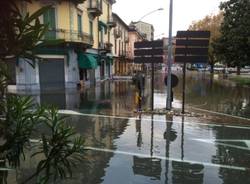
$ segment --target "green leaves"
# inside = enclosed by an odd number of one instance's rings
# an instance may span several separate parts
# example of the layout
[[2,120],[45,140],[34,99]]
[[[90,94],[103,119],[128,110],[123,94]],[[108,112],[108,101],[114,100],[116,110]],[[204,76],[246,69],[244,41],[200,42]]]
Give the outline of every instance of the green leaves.
[[245,65],[250,65],[250,45],[248,40],[250,33],[250,0],[242,0],[238,1],[234,0],[231,0],[221,3],[220,7],[224,14],[224,21],[221,27],[221,37],[216,41],[215,46],[216,56],[230,66],[234,66],[241,67]]
[[[52,179],[55,181],[60,178],[60,179],[64,179],[72,176],[72,166],[76,166],[76,165],[80,160],[84,156],[80,154],[83,152],[83,146],[84,142],[81,137],[76,137],[76,133],[72,127],[66,125],[65,121],[65,117],[60,117],[57,110],[55,108],[51,108],[46,110],[43,118],[43,123],[49,130],[49,134],[42,134],[42,145],[38,145],[38,148],[33,155],[34,156],[41,154],[45,156],[45,159],[41,160],[38,165],[35,176],[38,176],[44,183]],[[28,178],[26,181],[30,180],[32,178]]]
[[[25,152],[29,150],[33,151],[32,158],[40,155],[45,159],[40,160],[35,173],[24,182],[26,182],[35,177],[42,183],[46,183],[52,179],[55,181],[59,179],[64,179],[72,176],[72,166],[76,166],[83,158],[83,149],[84,141],[81,136],[76,136],[76,133],[72,127],[66,125],[65,120],[66,117],[60,117],[56,108],[50,108],[38,107],[33,104],[33,100],[29,97],[9,96],[5,102],[5,105],[1,104],[5,119],[1,121],[0,131],[5,133],[0,137],[5,140],[4,144],[0,146],[1,160],[5,160],[11,168],[19,168],[21,159],[25,160]],[[31,137],[34,132],[39,141],[39,136],[41,141],[31,145],[30,140]],[[43,133],[35,130],[38,126],[42,127],[49,132]]]

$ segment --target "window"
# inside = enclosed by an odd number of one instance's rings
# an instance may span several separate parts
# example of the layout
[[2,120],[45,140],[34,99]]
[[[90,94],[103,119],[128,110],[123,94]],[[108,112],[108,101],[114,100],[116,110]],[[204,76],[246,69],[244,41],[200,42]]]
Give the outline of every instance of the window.
[[93,22],[91,21],[89,21],[89,32],[90,36],[93,36]]
[[50,9],[46,11],[43,15],[43,18],[44,24],[48,25],[48,30],[45,34],[45,39],[55,39],[56,37],[56,24],[55,19],[56,21],[55,16],[55,8],[50,8]]
[[78,33],[82,33],[82,15],[80,14],[77,15],[78,29]]
[[117,40],[115,38],[115,54],[117,54]]

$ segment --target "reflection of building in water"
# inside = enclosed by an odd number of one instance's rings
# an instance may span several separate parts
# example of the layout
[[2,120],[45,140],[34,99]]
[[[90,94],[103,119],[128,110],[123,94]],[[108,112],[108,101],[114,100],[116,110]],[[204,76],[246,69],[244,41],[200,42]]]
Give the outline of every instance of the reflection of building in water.
[[135,156],[133,158],[133,171],[135,175],[139,175],[151,177],[152,180],[160,180],[161,178],[161,170],[162,172],[161,165],[161,161],[160,159],[150,158],[142,158]]
[[132,85],[131,82],[123,81],[116,81],[113,83],[113,87],[112,89],[113,93],[112,100],[112,113],[115,114],[119,115],[124,114],[128,114],[132,112],[133,112],[134,107],[133,106],[134,102],[133,93],[134,95],[134,90]]
[[[78,133],[82,135],[85,140],[85,146],[115,150],[114,141],[123,133],[127,126],[128,120],[115,119],[90,117],[80,116],[70,116],[67,120],[67,124],[74,127]],[[86,184],[101,183],[102,181],[102,177],[105,176],[105,169],[109,166],[108,164],[113,155],[113,153],[100,152],[96,151],[86,150],[83,156],[83,159],[80,163],[78,167],[73,168],[73,178],[68,180],[63,181],[59,181],[59,183],[71,184],[72,183],[82,183]],[[26,156],[26,161],[21,166],[20,172],[16,173],[19,175],[17,177],[19,181],[33,174],[36,169],[37,164],[41,159],[41,157],[30,159],[30,154],[31,153],[27,152]]]

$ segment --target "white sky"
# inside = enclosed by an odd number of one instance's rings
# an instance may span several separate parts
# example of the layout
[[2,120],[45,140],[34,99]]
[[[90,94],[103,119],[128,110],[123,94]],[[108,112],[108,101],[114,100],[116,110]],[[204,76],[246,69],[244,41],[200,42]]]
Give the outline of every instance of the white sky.
[[[163,8],[163,11],[157,11],[149,15],[142,19],[142,21],[147,22],[154,25],[155,31],[155,38],[168,37],[169,11],[169,0],[115,0],[117,1],[113,6],[113,12],[117,13],[128,25],[132,21],[138,21],[141,17],[150,12],[159,8]],[[189,26],[193,21],[201,19],[207,15],[216,14],[219,10],[219,5],[222,0],[173,0],[174,5],[173,14],[173,35],[176,35],[177,30],[187,30]]]

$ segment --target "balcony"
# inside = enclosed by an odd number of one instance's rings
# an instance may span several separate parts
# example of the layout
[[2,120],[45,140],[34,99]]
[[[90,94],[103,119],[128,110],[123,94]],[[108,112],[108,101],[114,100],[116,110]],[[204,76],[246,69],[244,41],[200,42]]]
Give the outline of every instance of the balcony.
[[108,27],[112,28],[117,26],[116,22],[114,21],[112,17],[109,17],[107,23]]
[[99,50],[104,53],[108,53],[112,52],[112,50],[113,44],[108,42],[104,43],[101,43],[100,41],[99,46]]
[[124,39],[125,43],[129,43],[129,39],[126,35]]
[[130,58],[130,52],[129,51],[121,50],[119,52],[119,57],[122,58]]
[[93,38],[92,36],[88,34],[83,32],[73,31],[62,29],[58,29],[54,30],[49,30],[45,35],[45,40],[49,40],[60,39],[64,41],[64,42],[71,43],[76,43],[89,45],[93,45]]
[[115,38],[120,38],[122,35],[122,31],[118,29],[114,29],[114,34]]
[[[44,5],[52,5],[56,3],[56,2],[60,2],[63,0],[40,0],[40,2]],[[73,3],[77,5],[79,4],[83,4],[86,0],[68,0],[68,1]]]
[[92,14],[94,17],[99,16],[102,14],[102,5],[99,0],[90,0],[89,2],[88,9],[87,9],[89,14]]

